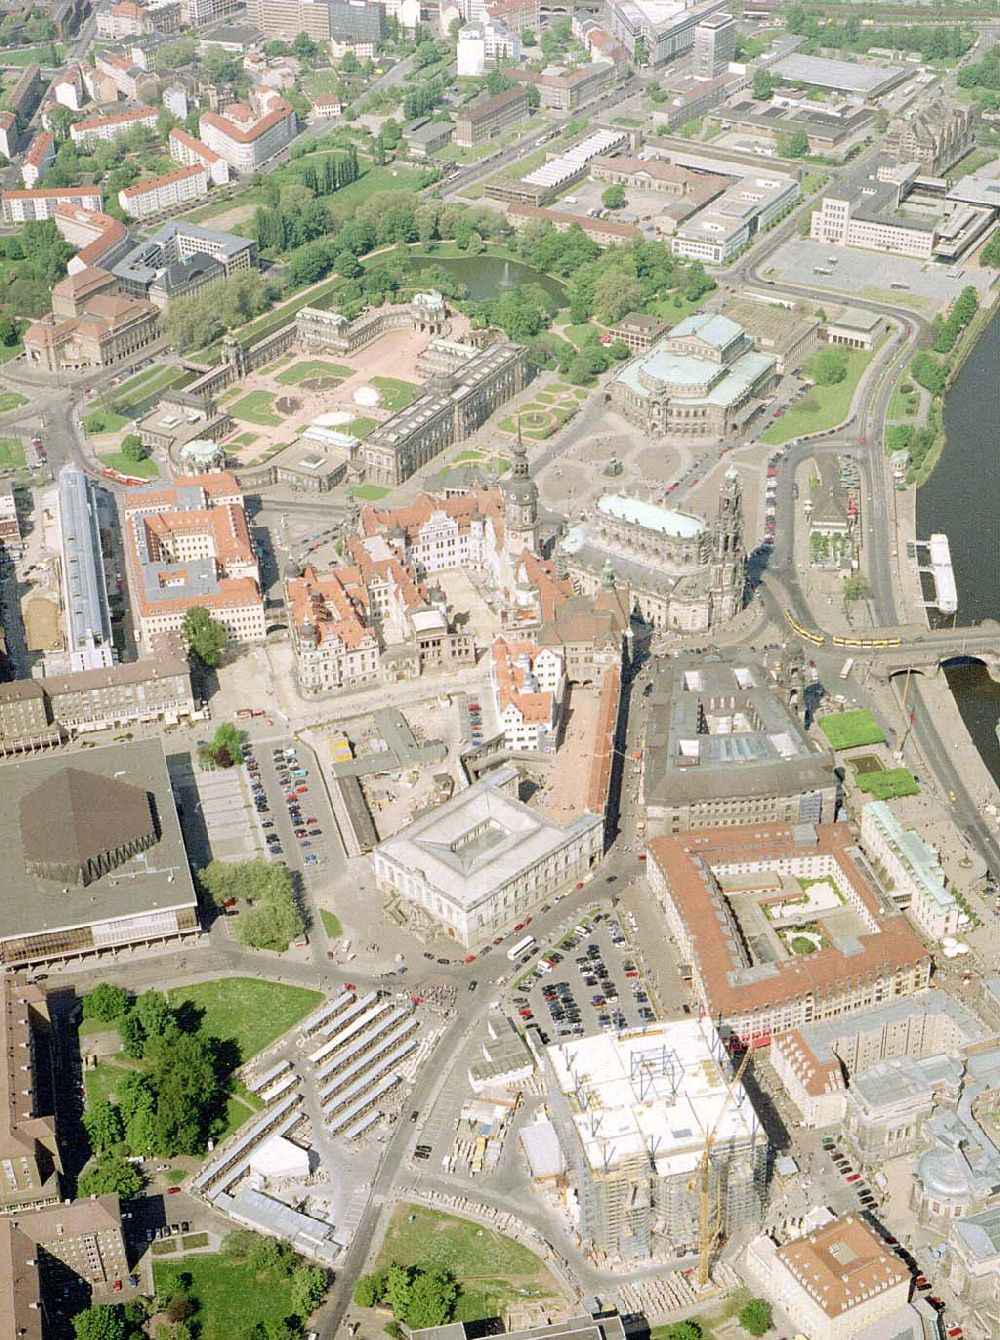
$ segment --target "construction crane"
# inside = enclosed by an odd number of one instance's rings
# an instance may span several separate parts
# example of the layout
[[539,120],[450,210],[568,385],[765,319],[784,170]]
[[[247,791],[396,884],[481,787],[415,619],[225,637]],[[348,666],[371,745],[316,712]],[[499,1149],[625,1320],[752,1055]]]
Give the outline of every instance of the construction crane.
[[699,1191],[699,1262],[697,1278],[699,1288],[704,1289],[710,1282],[710,1261],[713,1250],[721,1234],[721,1218],[720,1207],[717,1199],[713,1211],[710,1182],[711,1153],[721,1121],[732,1099],[736,1086],[741,1084],[752,1052],[747,1048],[744,1052],[713,1126],[707,1137],[702,1155],[688,1185],[688,1192]]

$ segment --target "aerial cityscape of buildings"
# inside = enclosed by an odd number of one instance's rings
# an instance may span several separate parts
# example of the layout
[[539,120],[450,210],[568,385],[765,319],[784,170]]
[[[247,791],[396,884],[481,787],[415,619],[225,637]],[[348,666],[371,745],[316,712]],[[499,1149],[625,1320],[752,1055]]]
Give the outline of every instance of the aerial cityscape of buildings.
[[[0,846],[0,1340],[368,1340],[385,1333],[421,1340],[722,1340],[994,1340],[1000,1333],[1000,787],[995,746],[1000,647],[991,534],[979,535],[998,475],[967,443],[994,430],[1000,195],[998,31],[988,15],[905,6],[888,16],[710,0],[605,0],[597,9],[552,10],[525,0],[37,0],[0,14]],[[936,522],[937,488],[955,495],[963,522]]]

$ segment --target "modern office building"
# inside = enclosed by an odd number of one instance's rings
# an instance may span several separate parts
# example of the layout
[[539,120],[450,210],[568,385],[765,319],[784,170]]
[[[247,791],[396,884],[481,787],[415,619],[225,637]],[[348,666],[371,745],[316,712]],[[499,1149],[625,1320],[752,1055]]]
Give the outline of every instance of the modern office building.
[[581,1237],[600,1252],[633,1260],[654,1256],[685,1256],[698,1252],[700,1180],[692,1177],[705,1154],[707,1133],[713,1133],[708,1172],[710,1202],[717,1207],[719,1231],[724,1235],[760,1224],[766,1198],[768,1142],[747,1090],[734,1085],[731,1059],[709,1019],[690,1019],[570,1040],[545,1049],[549,1102],[567,1166],[574,1211]]
[[801,195],[797,179],[778,172],[761,170],[743,175],[695,215],[680,224],[670,242],[673,255],[713,264],[724,264],[768,227],[789,212]]
[[678,510],[613,493],[601,495],[589,516],[567,530],[555,550],[560,563],[576,589],[591,595],[610,580],[625,592],[630,610],[656,630],[704,631],[727,623],[742,609],[745,580],[741,482],[736,470],[728,472],[721,488],[715,524]]
[[290,103],[279,98],[272,100],[268,110],[259,116],[249,107],[239,104],[231,104],[225,110],[225,115],[212,112],[202,112],[199,123],[200,138],[207,147],[226,161],[233,170],[239,173],[252,173],[282,150],[294,136],[297,128],[295,113]]
[[113,273],[121,293],[147,299],[161,309],[172,299],[193,292],[210,282],[255,267],[257,259],[256,244],[250,239],[237,235],[207,229],[179,220],[166,223],[127,253],[114,267]]
[[902,915],[881,901],[857,862],[846,826],[771,822],[766,826],[726,827],[651,839],[646,870],[650,887],[664,912],[682,960],[691,966],[693,984],[704,1014],[725,1034],[754,1047],[769,1045],[775,1034],[810,1022],[869,1009],[874,1005],[923,990],[929,983],[932,961]]
[[132,491],[121,498],[122,526],[133,614],[138,632],[146,648],[152,650],[158,635],[179,631],[187,610],[200,606],[225,627],[231,640],[240,644],[264,641],[266,626],[259,567],[244,508],[243,495],[233,475],[222,471],[206,475],[180,478],[172,487]]
[[512,766],[501,767],[379,845],[373,854],[376,881],[381,892],[399,899],[416,923],[443,928],[446,934],[468,949],[480,947],[507,930],[554,893],[582,879],[603,852],[603,815],[586,814],[561,827],[517,798],[519,774]]
[[[849,1215],[831,1219],[807,1235],[778,1246],[772,1238],[762,1235],[751,1244],[746,1257],[750,1275],[790,1320],[792,1328],[813,1340],[850,1340],[863,1335],[911,1335],[915,1333],[895,1328],[876,1331],[877,1324],[891,1319],[908,1304],[912,1283],[908,1267],[861,1216]],[[916,1334],[925,1335],[922,1325]]]
[[913,829],[904,827],[887,803],[874,800],[863,806],[861,813],[860,837],[862,847],[894,900],[907,909],[910,919],[927,938],[939,941],[947,935],[954,935],[969,919],[948,887],[936,850]]
[[654,67],[664,64],[693,47],[697,27],[709,17],[726,8],[728,0],[703,0],[690,3],[686,0],[611,0],[608,5],[607,24],[612,34],[624,45],[632,59],[636,59],[636,47],[645,48],[645,62]]
[[63,606],[67,648],[73,670],[94,670],[110,666],[115,659],[100,527],[98,489],[78,465],[71,462],[61,469],[58,479],[58,508]]
[[168,725],[197,714],[198,706],[193,694],[189,662],[178,650],[159,651],[155,658],[116,664],[107,668],[0,683],[0,756],[46,748],[83,733],[109,729],[121,729],[143,722],[162,721]]
[[879,1063],[902,1057],[921,1059],[941,1054],[959,1055],[991,1036],[991,1031],[944,991],[936,989],[879,1005],[860,1014],[808,1023],[773,1038],[769,1061],[807,1127],[823,1127],[843,1122],[849,1079]]
[[250,0],[247,9],[247,20],[266,36],[292,41],[301,31],[318,41],[334,41],[340,46],[353,48],[366,47],[375,52],[385,31],[387,15],[385,6],[365,0]]
[[197,902],[171,790],[162,741],[152,738],[90,750],[73,761],[59,755],[38,756],[0,764],[0,781],[6,802],[0,814],[0,837],[6,857],[1,878],[4,896],[0,902],[0,959],[7,968],[169,940],[177,941],[198,931]]
[[600,97],[612,87],[618,74],[618,68],[612,61],[601,59],[584,65],[567,73],[544,72],[538,73],[521,69],[511,69],[508,76],[522,86],[532,85],[538,90],[541,108],[569,112],[578,110]]
[[987,231],[995,217],[995,207],[947,199],[931,194],[912,199],[919,187],[920,164],[913,162],[896,165],[881,165],[874,178],[859,171],[850,181],[841,179],[836,194],[825,194],[811,215],[810,237],[826,245],[850,247],[949,263],[957,261]]
[[739,434],[745,424],[761,410],[762,399],[775,380],[775,358],[755,349],[753,338],[734,322],[720,315],[698,314],[684,319],[650,349],[624,365],[607,386],[609,402],[647,434],[684,440]]
[[726,71],[730,62],[735,59],[737,27],[732,14],[717,12],[707,16],[698,23],[694,31],[693,74],[696,79],[704,81],[713,80]]
[[59,1204],[61,1163],[52,1104],[54,1081],[52,1038],[45,989],[14,972],[0,973],[0,1037],[3,1043],[3,1061],[0,1065],[0,1216],[16,1215],[40,1207]]
[[644,796],[648,832],[660,834],[752,824],[830,824],[836,819],[839,789],[831,754],[818,748],[807,734],[796,709],[800,696],[795,689],[786,691],[760,663],[681,655],[666,662],[653,678],[644,761]]

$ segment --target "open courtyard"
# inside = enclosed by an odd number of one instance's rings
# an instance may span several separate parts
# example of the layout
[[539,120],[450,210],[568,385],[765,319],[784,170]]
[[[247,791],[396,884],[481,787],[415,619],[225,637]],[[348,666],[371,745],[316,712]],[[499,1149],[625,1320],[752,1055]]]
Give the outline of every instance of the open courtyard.
[[[317,425],[363,438],[391,416],[414,401],[426,380],[417,369],[418,360],[434,337],[408,329],[388,331],[372,343],[350,355],[326,355],[302,348],[244,376],[238,386],[228,390],[221,399],[237,424],[224,446],[241,465],[261,464],[297,438],[310,426]],[[449,338],[462,339],[468,332],[468,321],[457,312],[450,317]]]

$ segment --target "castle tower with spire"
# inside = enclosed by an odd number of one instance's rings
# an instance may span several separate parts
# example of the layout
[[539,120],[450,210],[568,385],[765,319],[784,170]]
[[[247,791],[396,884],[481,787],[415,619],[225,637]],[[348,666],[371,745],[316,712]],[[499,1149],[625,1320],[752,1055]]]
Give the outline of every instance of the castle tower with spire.
[[538,512],[538,489],[530,475],[526,448],[522,438],[520,420],[518,420],[517,440],[512,449],[512,464],[508,474],[500,485],[505,507],[505,528],[508,539],[509,552],[519,554],[525,548],[537,552]]
[[746,556],[743,542],[742,487],[738,471],[732,465],[726,472],[720,493],[713,543],[712,578],[712,623],[731,620],[742,608],[745,580]]

